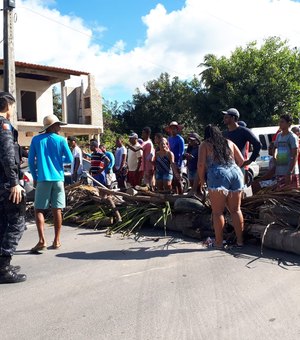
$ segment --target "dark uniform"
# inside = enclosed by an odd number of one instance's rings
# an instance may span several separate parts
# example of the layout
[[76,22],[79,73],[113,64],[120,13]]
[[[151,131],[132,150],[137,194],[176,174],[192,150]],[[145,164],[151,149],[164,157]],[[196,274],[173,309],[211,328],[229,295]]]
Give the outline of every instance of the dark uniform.
[[12,126],[8,120],[1,116],[0,117],[0,217],[0,283],[7,282],[16,282],[25,281],[26,275],[16,274],[17,268],[10,265],[11,257],[14,253],[21,237],[25,229],[25,217],[26,209],[25,194],[21,203],[16,204],[9,200],[10,188],[19,184],[20,174],[20,148],[17,142],[17,132]]

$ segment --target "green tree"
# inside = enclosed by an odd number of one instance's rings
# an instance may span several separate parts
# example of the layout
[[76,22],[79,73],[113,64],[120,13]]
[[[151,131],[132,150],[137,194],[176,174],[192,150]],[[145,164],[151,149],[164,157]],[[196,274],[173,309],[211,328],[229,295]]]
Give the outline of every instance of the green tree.
[[62,119],[62,105],[61,94],[58,90],[56,86],[55,85],[52,89],[53,103],[53,112],[61,121]]
[[259,49],[256,42],[249,43],[244,49],[240,47],[235,50],[229,58],[224,57],[218,58],[210,53],[204,57],[204,62],[198,66],[205,68],[200,77],[203,87],[196,95],[195,104],[199,121],[204,124],[221,121],[220,111],[234,106],[240,111],[242,118],[250,126],[260,126],[276,124],[280,114],[288,113],[298,118],[300,107],[299,103],[300,85],[300,54],[297,48],[291,49],[286,41],[282,41],[276,37],[271,37],[266,40]]
[[103,115],[103,120],[104,132],[101,136],[101,143],[105,144],[108,150],[113,150],[115,146],[115,143],[117,136],[123,136],[123,138],[127,139],[127,135],[125,134],[125,130],[122,123],[123,119],[122,118],[122,112],[128,107],[129,103],[124,103],[121,105],[116,101],[110,101],[103,99],[102,111]]
[[140,133],[145,126],[150,126],[153,132],[162,132],[165,126],[172,121],[177,121],[185,126],[185,131],[192,130],[199,131],[199,126],[196,115],[192,111],[193,99],[201,83],[195,78],[191,81],[181,81],[177,76],[171,79],[169,73],[162,73],[158,79],[149,81],[144,85],[145,91],[136,90],[131,105],[128,105],[122,115],[123,125],[129,131],[133,131]]

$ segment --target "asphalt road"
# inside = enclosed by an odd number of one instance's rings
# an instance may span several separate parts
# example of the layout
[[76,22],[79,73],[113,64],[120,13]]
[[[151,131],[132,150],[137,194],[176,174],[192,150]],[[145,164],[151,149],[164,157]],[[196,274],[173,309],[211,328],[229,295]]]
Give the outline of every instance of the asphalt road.
[[[147,231],[145,237],[136,242],[133,238],[123,239],[116,235],[109,239],[101,232],[71,227],[63,227],[63,247],[58,250],[48,250],[40,255],[32,255],[27,252],[37,241],[35,226],[30,224],[22,239],[13,263],[21,265],[28,278],[26,283],[0,286],[0,339],[119,339],[139,339],[143,340],[166,339],[178,340],[209,339],[300,339],[300,258],[289,254],[266,251],[263,257],[259,257],[260,251],[257,246],[247,246],[243,253],[229,253],[204,249],[199,243],[188,240],[172,243],[171,236],[166,238],[159,232]],[[53,230],[48,226],[47,231],[49,245],[52,241]]]

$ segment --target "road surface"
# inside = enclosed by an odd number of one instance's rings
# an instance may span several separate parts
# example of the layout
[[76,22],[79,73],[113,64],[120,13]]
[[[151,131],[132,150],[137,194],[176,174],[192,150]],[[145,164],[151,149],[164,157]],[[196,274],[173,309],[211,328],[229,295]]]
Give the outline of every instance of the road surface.
[[[149,340],[160,339],[180,340],[221,339],[300,339],[300,257],[267,250],[263,257],[259,257],[260,249],[256,246],[247,246],[243,253],[229,253],[204,249],[201,244],[192,240],[176,240],[173,244],[171,236],[165,238],[160,231],[145,231],[145,237],[136,242],[133,238],[122,239],[117,235],[107,238],[103,232],[64,226],[62,236],[62,247],[58,250],[49,250],[39,255],[28,254],[28,250],[38,241],[35,226],[30,224],[22,239],[13,263],[21,265],[28,278],[26,283],[0,286],[0,340],[27,339],[117,339]],[[46,234],[50,246],[53,236],[52,227],[46,227]]]

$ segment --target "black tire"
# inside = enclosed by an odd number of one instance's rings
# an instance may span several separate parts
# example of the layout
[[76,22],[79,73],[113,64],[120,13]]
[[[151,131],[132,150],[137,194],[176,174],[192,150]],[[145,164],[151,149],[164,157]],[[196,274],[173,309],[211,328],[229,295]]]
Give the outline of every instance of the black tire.
[[187,175],[186,174],[182,174],[182,182],[183,192],[188,192],[190,186],[190,182]]
[[246,172],[245,170],[246,174],[245,179],[246,177],[246,183],[244,183],[248,186],[247,187],[251,186],[252,183],[254,179],[254,175],[252,171],[253,170],[246,170]]

